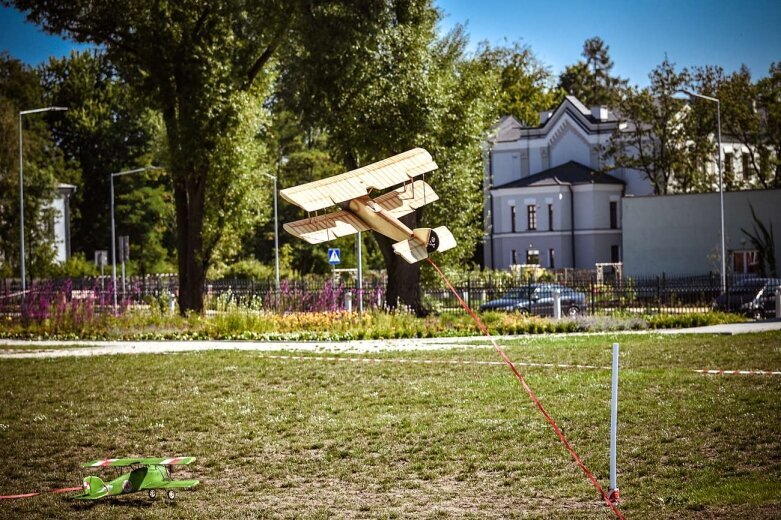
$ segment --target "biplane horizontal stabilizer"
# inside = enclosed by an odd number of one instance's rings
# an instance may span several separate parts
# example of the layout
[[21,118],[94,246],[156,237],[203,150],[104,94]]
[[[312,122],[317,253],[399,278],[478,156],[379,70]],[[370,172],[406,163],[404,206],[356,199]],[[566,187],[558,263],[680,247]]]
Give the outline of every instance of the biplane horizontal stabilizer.
[[429,256],[425,246],[416,239],[409,239],[403,241],[397,242],[393,244],[393,249],[395,253],[403,258],[408,264],[413,264],[425,259]]
[[446,226],[441,226],[433,229],[427,228],[417,228],[413,230],[413,238],[395,243],[393,246],[394,252],[410,264],[418,262],[427,258],[429,253],[436,251],[441,252],[454,248],[457,244],[452,234]]
[[303,219],[289,223],[283,224],[284,229],[291,234],[304,240],[312,244],[316,244],[357,233],[370,230],[371,228],[353,214],[346,211],[338,211],[315,217]]

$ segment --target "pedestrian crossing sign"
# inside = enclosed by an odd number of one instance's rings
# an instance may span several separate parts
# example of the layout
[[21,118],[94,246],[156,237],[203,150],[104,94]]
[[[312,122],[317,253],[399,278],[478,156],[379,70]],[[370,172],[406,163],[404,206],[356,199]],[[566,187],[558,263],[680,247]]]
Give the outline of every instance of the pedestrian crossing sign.
[[328,261],[330,265],[336,265],[341,263],[340,252],[340,248],[328,248]]

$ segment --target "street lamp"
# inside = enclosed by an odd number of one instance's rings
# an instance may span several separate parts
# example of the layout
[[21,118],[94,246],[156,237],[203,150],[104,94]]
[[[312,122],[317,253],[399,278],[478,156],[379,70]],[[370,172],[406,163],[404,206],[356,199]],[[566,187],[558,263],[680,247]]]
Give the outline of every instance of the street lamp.
[[722,162],[721,126],[720,119],[720,103],[719,99],[685,90],[680,91],[689,96],[703,99],[709,101],[715,102],[717,107],[717,126],[718,148],[718,156],[717,161],[719,180],[720,206],[720,222],[721,244],[721,287],[722,293],[726,292],[726,258],[725,235],[724,197],[723,183]]
[[280,287],[279,268],[279,256],[278,233],[278,224],[277,181],[277,177],[263,172],[259,172],[266,177],[272,179],[273,183],[274,197],[274,217],[275,225],[274,229],[275,257],[275,288],[278,293]]
[[113,299],[113,304],[115,312],[117,308],[117,290],[116,267],[116,252],[115,229],[114,200],[114,177],[147,171],[162,169],[154,165],[140,168],[113,173],[110,174],[110,197],[111,219],[111,239],[112,261],[112,277]]
[[19,114],[19,187],[20,209],[20,266],[22,289],[22,299],[24,297],[26,290],[25,255],[24,232],[24,214],[23,181],[23,143],[22,120],[22,115],[51,111],[67,111],[66,107],[51,106],[51,107],[20,111]]

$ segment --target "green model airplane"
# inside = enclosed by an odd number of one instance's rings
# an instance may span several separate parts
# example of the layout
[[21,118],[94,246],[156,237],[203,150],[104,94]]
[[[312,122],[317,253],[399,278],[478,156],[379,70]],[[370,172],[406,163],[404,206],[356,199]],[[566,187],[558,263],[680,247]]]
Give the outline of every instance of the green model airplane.
[[109,482],[104,483],[102,479],[97,476],[87,476],[83,482],[83,493],[74,497],[75,499],[94,500],[109,496],[124,494],[147,490],[150,498],[156,498],[158,490],[164,490],[168,499],[173,500],[176,495],[175,489],[196,487],[198,480],[172,480],[170,476],[170,467],[177,465],[187,465],[194,461],[196,457],[177,457],[175,458],[123,458],[98,460],[85,463],[81,467],[132,467],[131,471],[124,473]]

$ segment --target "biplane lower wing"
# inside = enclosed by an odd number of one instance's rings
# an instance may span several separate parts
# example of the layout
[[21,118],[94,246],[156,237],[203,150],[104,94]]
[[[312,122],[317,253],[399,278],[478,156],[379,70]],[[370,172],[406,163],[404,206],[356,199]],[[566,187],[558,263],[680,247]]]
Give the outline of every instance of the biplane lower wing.
[[152,484],[148,486],[143,486],[139,489],[178,489],[195,487],[199,484],[199,480],[169,480],[161,482]]
[[284,229],[291,234],[304,240],[312,244],[317,244],[356,233],[370,230],[371,228],[360,219],[351,213],[344,211],[338,211],[315,217],[304,219],[289,223],[283,224]]
[[397,218],[401,217],[410,213],[423,206],[439,199],[439,198],[430,186],[425,181],[417,180],[402,187],[379,196],[373,201]]

